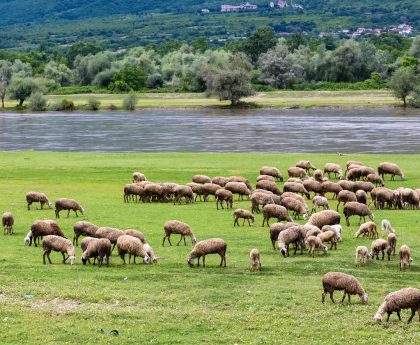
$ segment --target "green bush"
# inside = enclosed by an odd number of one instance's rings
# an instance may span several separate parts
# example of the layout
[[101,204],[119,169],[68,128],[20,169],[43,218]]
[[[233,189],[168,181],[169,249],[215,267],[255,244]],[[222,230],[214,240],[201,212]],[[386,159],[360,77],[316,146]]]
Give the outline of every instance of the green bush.
[[34,92],[30,97],[28,101],[29,103],[29,109],[33,111],[42,111],[46,110],[47,104],[47,97],[46,97],[40,92]]
[[118,80],[114,82],[109,83],[108,89],[114,93],[125,93],[130,91],[131,89],[129,85],[124,81],[120,80]]
[[138,101],[138,96],[135,92],[131,92],[124,98],[122,106],[124,110],[130,110],[132,111],[136,109],[136,105]]
[[62,99],[62,100],[52,104],[50,107],[50,110],[57,111],[74,111],[76,108],[73,101],[66,99]]
[[101,102],[98,100],[92,97],[88,99],[88,104],[87,102],[86,108],[89,110],[96,111],[100,109]]

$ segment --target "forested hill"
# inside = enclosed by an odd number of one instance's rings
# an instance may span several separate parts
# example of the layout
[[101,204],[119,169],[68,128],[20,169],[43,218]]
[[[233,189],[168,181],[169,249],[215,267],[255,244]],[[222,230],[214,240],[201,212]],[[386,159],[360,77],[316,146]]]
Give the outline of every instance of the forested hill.
[[[280,8],[274,0],[275,8],[269,8],[270,0],[248,0],[252,4],[256,4],[258,8],[232,13],[220,13],[221,4],[238,5],[247,2],[240,0],[122,0],[0,0],[0,24],[2,28],[0,35],[0,48],[11,47],[23,47],[37,44],[41,41],[52,44],[67,44],[84,38],[98,42],[105,42],[113,46],[151,43],[169,39],[184,39],[189,40],[203,35],[215,40],[246,36],[260,25],[270,25],[277,31],[292,32],[296,31],[319,32],[360,27],[380,27],[405,23],[410,24],[417,31],[419,27],[420,17],[420,6],[418,0],[393,1],[387,0],[354,0],[350,1],[334,0],[287,0],[288,7]],[[208,9],[209,13],[201,13],[201,9]]]

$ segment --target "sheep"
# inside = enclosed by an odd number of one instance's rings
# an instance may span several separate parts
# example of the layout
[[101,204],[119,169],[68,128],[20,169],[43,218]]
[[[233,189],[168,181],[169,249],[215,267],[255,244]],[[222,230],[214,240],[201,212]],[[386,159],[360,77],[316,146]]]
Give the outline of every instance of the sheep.
[[78,238],[81,236],[85,236],[96,237],[96,232],[99,227],[92,223],[85,221],[79,221],[74,224],[73,229],[74,230],[73,245],[78,245]]
[[355,264],[358,265],[358,263],[366,264],[367,261],[369,257],[368,248],[365,246],[358,246],[356,249],[356,253]]
[[288,170],[288,176],[291,177],[295,177],[303,179],[307,179],[309,177],[307,173],[306,173],[304,169],[297,167],[290,167]]
[[[51,251],[57,251],[62,253],[63,259],[63,265],[69,259],[72,266],[75,260],[75,249],[71,241],[67,239],[60,236],[52,235],[48,235],[43,238],[42,245],[44,251],[43,256],[43,263],[46,264],[45,257],[47,256],[49,263],[52,264],[50,257]],[[67,257],[64,255],[67,254]]]
[[279,233],[287,229],[296,225],[297,224],[293,222],[283,223],[277,222],[279,223],[273,223],[270,227],[269,234],[270,232],[270,239],[272,243],[273,249],[274,251],[275,249],[275,243],[278,239]]
[[347,179],[351,181],[355,181],[360,179],[362,176],[363,171],[360,166],[358,166],[353,168],[352,168],[348,170],[347,175]]
[[262,224],[263,228],[266,222],[268,227],[270,218],[277,218],[278,222],[285,220],[291,222],[292,220],[288,213],[286,208],[282,206],[273,204],[268,204],[264,206],[263,211],[263,222]]
[[317,169],[316,169],[313,174],[313,176],[314,180],[319,182],[321,183],[329,179],[323,177],[323,174],[321,170]]
[[24,240],[24,244],[25,246],[29,246],[31,242],[32,235],[32,231],[30,229],[29,231],[25,237]]
[[379,164],[378,169],[378,173],[383,179],[385,174],[390,174],[391,176],[391,180],[394,180],[395,175],[400,176],[401,180],[404,180],[405,178],[403,173],[399,166],[393,163],[385,162],[383,162]]
[[371,221],[361,224],[358,230],[355,234],[356,239],[357,238],[362,235],[367,238],[375,239],[379,238],[378,237],[377,227],[375,223]]
[[395,229],[392,227],[391,223],[387,219],[383,219],[381,223],[381,233],[383,237],[384,235],[384,230],[387,234],[394,233],[395,233]]
[[347,294],[348,300],[350,304],[350,295],[358,295],[363,303],[366,304],[368,303],[368,295],[363,288],[359,281],[354,276],[350,275],[340,272],[329,272],[323,275],[322,281],[323,287],[322,299],[322,303],[324,303],[326,294],[329,293],[331,301],[335,303],[333,296],[334,290],[344,290],[344,294],[341,303],[343,303]]
[[339,164],[331,163],[326,163],[324,167],[324,174],[328,174],[329,179],[332,172],[336,178],[338,174],[338,178],[341,179],[343,178],[343,172],[340,165]]
[[308,200],[310,199],[310,195],[303,185],[303,184],[291,182],[286,182],[283,187],[283,192],[292,192],[304,195],[306,196]]
[[355,194],[356,196],[357,202],[364,204],[367,204],[367,195],[365,191],[360,189],[358,190],[357,190]]
[[337,224],[333,225],[324,225],[321,229],[322,232],[331,231],[335,232],[336,234],[337,240],[340,241],[342,240],[342,228],[340,224]]
[[365,222],[365,217],[368,216],[372,221],[374,220],[374,216],[367,205],[352,201],[345,204],[344,207],[343,212],[345,216],[347,226],[350,226],[349,218],[354,215],[358,215],[359,217],[359,225],[360,225],[362,217]]
[[175,205],[177,201],[180,205],[181,203],[181,199],[184,198],[186,203],[190,203],[194,202],[194,195],[192,190],[191,187],[184,185],[178,185],[178,186],[174,188],[174,205]]
[[142,243],[142,244],[146,244],[147,242],[143,233],[144,232],[139,231],[135,229],[128,229],[124,231],[125,235],[130,235],[130,236],[138,238]]
[[29,211],[30,209],[30,205],[35,202],[40,202],[41,208],[41,210],[46,203],[50,209],[52,208],[52,204],[51,203],[48,199],[46,195],[44,193],[36,192],[29,192],[26,194],[27,208]]
[[87,247],[83,253],[81,258],[84,265],[89,261],[89,258],[93,257],[94,259],[98,258],[98,267],[101,267],[105,258],[106,264],[109,268],[109,259],[111,256],[111,241],[106,238],[97,238],[93,241],[90,241]]
[[160,185],[162,188],[162,200],[167,201],[173,201],[175,193],[175,189],[178,185],[179,184],[168,182],[164,182],[166,183],[160,183]]
[[12,235],[13,233],[14,218],[12,213],[10,212],[4,212],[2,216],[2,224],[4,228],[4,235],[9,234],[7,235]]
[[164,246],[165,240],[168,239],[169,244],[172,246],[170,239],[171,234],[181,234],[180,239],[178,243],[177,244],[178,247],[182,240],[184,240],[184,245],[186,245],[186,243],[185,236],[189,236],[191,239],[192,244],[195,245],[197,241],[189,225],[185,223],[175,220],[171,220],[164,223],[164,235],[163,239],[162,246]]
[[390,260],[390,254],[388,250],[388,243],[386,240],[382,239],[377,239],[373,241],[371,245],[371,250],[370,255],[373,260],[376,255],[376,259],[379,260],[379,252],[382,252],[382,260],[384,260],[385,255],[385,251],[387,251],[388,256],[388,260]]
[[144,181],[148,181],[147,180],[146,176],[142,173],[138,172],[134,172],[132,175],[132,182],[135,183]]
[[218,176],[214,177],[211,181],[211,183],[216,184],[217,184],[222,187],[224,187],[228,181],[228,178],[226,177],[221,176]]
[[117,243],[118,238],[126,234],[121,230],[116,228],[106,227],[99,227],[94,235],[98,238],[105,238],[109,239],[113,246],[111,251],[113,251]]
[[304,180],[302,184],[309,193],[314,191],[314,195],[318,194],[322,194],[322,184],[319,182],[311,178],[307,180]]
[[388,244],[388,249],[389,255],[391,255],[395,256],[395,252],[396,248],[397,238],[395,234],[394,233],[390,233],[388,236],[387,240]]
[[145,202],[156,202],[162,200],[163,194],[163,188],[160,184],[154,183],[150,183],[146,185],[145,185],[143,189],[142,201]]
[[307,174],[308,172],[309,174],[310,170],[316,170],[316,167],[309,161],[301,160],[296,163],[295,166],[300,168],[306,170]]
[[269,175],[259,175],[256,180],[258,182],[262,180],[266,180],[268,181],[275,182],[275,181],[274,177],[273,177]]
[[[98,240],[100,240],[94,237],[87,236],[81,241],[81,245],[80,246],[83,254],[83,252],[85,252],[89,244],[94,241]],[[95,256],[94,259],[94,263],[95,265],[96,258]],[[90,265],[90,262],[89,257],[87,260],[89,263]]]
[[143,196],[144,184],[140,183],[133,183],[131,184],[126,184],[123,189],[124,193],[124,194],[123,198],[125,203],[129,203],[130,199],[134,200],[133,198],[135,197],[136,202],[138,197],[142,198]]
[[393,193],[395,192],[393,190],[383,187],[377,187],[379,188],[375,188],[371,191],[371,195],[372,201],[373,203],[376,208],[382,209],[385,207],[391,208],[395,205],[397,204],[397,195]]
[[376,185],[374,186],[378,186],[378,185],[382,187],[384,186],[384,182],[383,178],[376,173],[371,174],[367,175],[367,181],[371,182],[372,183]]
[[306,231],[305,239],[306,238],[308,238],[310,236],[315,236],[315,237],[322,232],[320,229],[316,228],[317,229],[311,229]]
[[241,182],[245,184],[250,191],[254,190],[253,189],[251,184],[249,180],[241,176],[231,176],[228,178],[228,182]]
[[289,245],[292,244],[294,245],[294,254],[295,256],[299,245],[301,249],[301,254],[303,254],[304,241],[306,232],[303,227],[304,226],[296,225],[284,230],[280,232],[278,236],[278,247],[283,257],[289,257]]
[[134,257],[134,264],[136,264],[136,257],[139,256],[143,258],[143,263],[148,264],[151,260],[149,256],[144,249],[142,244],[140,240],[132,236],[128,235],[123,235],[118,237],[116,245],[117,245],[118,253],[125,265],[125,255],[128,254],[129,256],[129,265],[130,263],[132,254]]
[[30,230],[30,234],[28,234],[28,235],[30,239],[29,246],[31,246],[33,240],[35,247],[37,247],[37,239],[44,236],[49,235],[54,235],[66,238],[63,233],[58,224],[53,220],[37,220],[32,223]]
[[193,250],[188,254],[187,262],[190,267],[194,267],[194,259],[196,258],[198,259],[197,268],[200,264],[200,259],[202,256],[203,267],[205,267],[205,256],[208,254],[219,254],[221,258],[221,262],[219,266],[221,268],[224,262],[224,267],[226,267],[226,256],[227,244],[223,239],[219,238],[211,238],[209,239],[203,240],[195,244]]
[[330,242],[331,244],[331,251],[334,247],[334,249],[337,249],[337,242],[338,238],[337,237],[337,233],[334,231],[328,230],[317,235],[317,237],[321,239],[322,242]]
[[202,190],[204,197],[204,201],[208,200],[208,196],[211,195],[215,196],[217,191],[223,188],[219,186],[219,185],[211,183],[207,183],[203,184]]
[[286,182],[293,182],[302,184],[304,182],[299,178],[289,177],[291,178],[288,178]]
[[318,207],[320,207],[322,206],[324,210],[326,210],[330,209],[328,204],[328,200],[324,197],[320,196],[314,196],[314,198],[312,200],[312,207],[311,214],[315,212],[317,212]]
[[280,203],[281,205],[281,201],[286,198],[292,198],[304,204],[306,204],[305,200],[302,196],[292,192],[284,192],[280,197]]
[[352,165],[361,166],[365,165],[360,161],[352,160],[350,160],[346,162],[346,166],[347,168]]
[[345,180],[341,180],[336,183],[344,190],[353,191],[355,182],[351,181]]
[[328,250],[329,249],[325,246],[320,238],[312,235],[311,235],[307,237],[305,242],[308,248],[308,254],[314,258],[314,252],[316,248],[318,251],[321,250],[325,253],[323,254],[327,254]]
[[283,181],[283,177],[278,169],[275,167],[274,167],[265,166],[260,168],[260,175],[267,175],[276,178],[278,182],[279,181],[281,182]]
[[333,193],[333,199],[337,197],[340,191],[342,191],[342,187],[338,184],[333,182],[328,181],[324,181],[321,185],[321,191],[322,195],[325,195],[327,193]]
[[282,193],[281,191],[275,182],[270,181],[266,180],[261,180],[257,182],[256,187],[258,189],[262,189],[267,190],[277,195],[281,195]]
[[68,210],[67,218],[68,216],[69,218],[69,214],[72,209],[75,213],[77,218],[78,216],[77,211],[80,211],[82,215],[84,214],[84,210],[79,204],[76,200],[72,199],[60,198],[62,199],[58,199],[55,203],[55,212],[56,218],[59,218],[59,213],[63,210]]
[[260,252],[257,250],[259,249],[252,249],[250,252],[250,256],[249,254],[250,260],[251,270],[256,271],[256,270],[261,271],[261,263]]
[[239,218],[242,218],[243,220],[243,225],[244,225],[246,219],[248,222],[249,226],[251,226],[250,220],[251,220],[253,224],[255,222],[255,218],[253,214],[250,211],[242,209],[236,209],[233,214],[234,220],[234,226],[239,226]]
[[156,263],[158,262],[159,257],[155,256],[153,249],[150,245],[151,244],[146,243],[144,245],[143,243],[143,248],[147,255],[150,257],[151,261],[151,262]]
[[[195,194],[195,198],[194,201],[197,201],[197,198],[200,197],[200,201],[202,201],[202,196],[204,195],[203,188],[204,185],[202,184],[197,183],[193,182],[190,182],[185,185],[188,186],[189,186],[194,194]],[[207,201],[205,198],[204,201]]]
[[219,203],[222,209],[223,209],[223,201],[227,202],[226,203],[226,208],[228,209],[233,207],[233,193],[230,191],[224,189],[220,189],[215,192],[216,202],[216,206],[218,210],[219,208]]
[[410,248],[406,245],[402,245],[400,248],[399,254],[400,262],[400,271],[403,271],[406,265],[410,266],[413,260],[411,257]]
[[399,319],[401,321],[400,313],[401,309],[411,309],[411,315],[406,323],[410,323],[415,315],[416,311],[418,312],[420,318],[420,290],[416,288],[407,287],[394,292],[389,293],[385,298],[383,303],[380,306],[374,316],[374,321],[378,322],[378,323],[382,322],[384,313],[387,313],[387,322],[389,321],[390,315],[394,312],[396,312]]
[[404,207],[410,207],[413,209],[419,209],[419,197],[416,192],[415,190],[408,188],[402,188],[401,193],[401,206]]
[[230,191],[234,194],[238,194],[241,199],[243,199],[243,196],[246,196],[249,200],[249,197],[251,193],[250,189],[248,188],[244,182],[229,182],[225,185],[225,189]]
[[266,206],[264,205],[271,204],[275,204],[275,203],[271,195],[264,193],[260,192],[256,192],[252,194],[251,198],[252,208],[251,210],[253,214],[254,212],[258,213],[260,212],[259,208],[259,205]]
[[295,219],[299,217],[299,215],[302,215],[305,220],[307,219],[308,215],[308,209],[306,203],[303,203],[294,198],[288,197],[282,199],[282,206],[283,206],[288,210],[289,210],[293,211]]
[[321,229],[324,225],[331,225],[340,224],[340,215],[338,212],[331,210],[323,210],[323,211],[312,214],[308,221],[309,224],[314,225]]
[[357,198],[355,193],[351,191],[347,190],[343,190],[338,193],[337,198],[338,203],[337,204],[337,212],[338,210],[339,206],[342,202],[344,205],[348,202],[355,201],[357,201]]
[[366,192],[367,193],[372,191],[375,187],[373,184],[373,183],[366,181],[357,181],[354,183],[353,190],[355,192],[358,190],[362,190]]
[[194,182],[200,184],[211,183],[211,178],[205,175],[194,175],[192,178],[192,182]]

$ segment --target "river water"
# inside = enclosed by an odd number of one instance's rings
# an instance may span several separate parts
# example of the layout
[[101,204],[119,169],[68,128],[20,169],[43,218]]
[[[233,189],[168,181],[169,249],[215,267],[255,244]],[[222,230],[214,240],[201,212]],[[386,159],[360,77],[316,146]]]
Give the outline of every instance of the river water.
[[317,109],[267,109],[245,110],[205,109],[152,109],[133,112],[81,112],[65,113],[55,112],[30,114],[0,113],[0,151],[36,150],[59,151],[166,152],[281,152],[298,153],[302,152],[385,153],[420,153],[420,111],[389,108]]

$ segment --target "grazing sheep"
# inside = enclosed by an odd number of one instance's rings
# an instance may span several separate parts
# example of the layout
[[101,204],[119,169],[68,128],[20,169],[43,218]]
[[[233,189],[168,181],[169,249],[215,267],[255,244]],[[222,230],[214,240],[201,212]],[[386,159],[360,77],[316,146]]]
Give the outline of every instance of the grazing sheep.
[[258,250],[259,249],[252,249],[250,252],[250,260],[251,270],[256,271],[256,270],[261,271],[261,261],[260,254]]
[[263,228],[266,222],[268,227],[270,218],[277,218],[278,222],[285,220],[292,222],[292,220],[288,213],[287,209],[285,207],[278,205],[272,204],[268,204],[264,206],[263,211],[263,222],[262,224]]
[[143,189],[143,193],[142,200],[144,202],[155,202],[162,201],[163,199],[163,188],[160,184],[154,183],[150,183],[146,185],[145,185]]
[[387,219],[383,219],[381,223],[381,233],[383,237],[384,235],[384,230],[387,234],[394,233],[395,233],[395,231],[391,224]]
[[33,240],[35,247],[37,247],[37,238],[39,242],[39,237],[41,237],[49,235],[54,235],[66,238],[63,233],[58,224],[53,220],[37,220],[32,223],[30,230],[30,234],[29,232],[28,235],[30,239],[29,246],[31,246]]
[[337,240],[340,241],[342,240],[342,228],[340,224],[337,224],[333,225],[324,225],[321,230],[322,232],[331,231],[335,232],[336,234]]
[[355,234],[356,239],[357,238],[362,235],[367,238],[375,239],[379,238],[378,237],[377,227],[375,223],[371,221],[361,224],[358,230]]
[[257,182],[256,187],[258,189],[268,190],[268,191],[272,192],[272,193],[280,196],[282,193],[281,191],[275,182],[270,181],[266,180],[261,180]]
[[85,221],[79,221],[74,224],[73,231],[74,229],[73,245],[78,245],[78,238],[81,236],[85,236],[96,237],[96,232],[99,227],[92,223]]
[[378,185],[382,187],[384,186],[384,182],[383,178],[376,173],[372,173],[374,174],[369,174],[367,177],[367,181],[372,183],[376,185],[374,186],[378,186]]
[[384,260],[385,255],[385,251],[387,251],[388,256],[388,260],[390,260],[390,254],[388,250],[388,243],[386,240],[382,239],[377,239],[373,241],[371,245],[371,250],[370,255],[373,260],[376,255],[376,259],[379,260],[379,252],[382,252],[382,260]]
[[330,174],[333,173],[337,178],[337,174],[339,179],[342,179],[344,175],[340,165],[339,164],[331,163],[326,163],[324,167],[324,174],[328,174],[328,178],[330,178]]
[[308,215],[308,208],[306,204],[301,202],[294,198],[288,197],[287,198],[283,198],[281,201],[282,205],[283,206],[288,210],[289,210],[293,211],[294,219],[299,218],[299,215],[302,215],[305,220],[307,219]]
[[[44,251],[43,256],[43,263],[46,264],[45,257],[47,256],[49,263],[52,264],[50,257],[51,251],[61,252],[63,257],[63,265],[69,259],[72,266],[75,260],[75,249],[71,241],[67,239],[60,236],[52,235],[48,235],[43,238],[42,245]],[[67,257],[64,255],[67,254]]]
[[356,249],[356,255],[355,264],[358,265],[359,263],[366,264],[367,261],[369,257],[368,248],[365,246],[358,246]]
[[331,225],[340,224],[340,215],[338,212],[331,210],[323,210],[323,211],[312,214],[308,221],[309,224],[314,225],[321,229],[324,225]]
[[125,255],[128,254],[129,256],[129,265],[130,263],[132,254],[134,257],[134,264],[136,264],[136,257],[139,256],[143,258],[143,263],[147,264],[150,263],[150,258],[144,249],[142,244],[140,240],[132,236],[128,235],[123,235],[118,237],[116,245],[117,245],[118,253],[125,265]]
[[318,207],[320,207],[322,206],[324,210],[326,210],[330,209],[328,204],[328,200],[324,197],[320,196],[314,196],[314,198],[312,200],[312,209],[311,214],[315,212],[317,212]]
[[264,205],[271,204],[275,204],[275,203],[271,195],[265,193],[259,192],[253,192],[251,196],[251,200],[252,206],[251,211],[254,212],[258,213],[260,212],[259,207],[259,205],[266,206]]
[[260,171],[260,175],[267,175],[276,178],[278,182],[279,181],[281,182],[283,181],[283,177],[278,169],[275,167],[263,166],[265,167],[261,167]]
[[[302,183],[305,189],[310,193],[310,192],[314,192],[314,195],[318,194],[322,194],[322,186],[321,182],[319,182],[313,179],[314,178],[309,178],[308,180],[304,180]],[[288,181],[289,183],[289,180]]]
[[315,237],[319,234],[323,232],[319,229],[317,228],[315,229],[311,229],[306,231],[306,233],[305,237],[308,238],[310,236],[315,236]]
[[368,205],[367,204],[367,195],[365,191],[360,189],[358,190],[357,190],[355,194],[356,196],[357,202]]
[[255,222],[255,218],[251,212],[247,210],[241,209],[236,209],[234,212],[233,216],[234,218],[234,226],[239,226],[239,218],[242,218],[243,220],[243,226],[245,222],[246,219],[248,222],[249,226],[251,226],[250,220],[251,220],[253,224]]
[[134,172],[132,175],[132,182],[135,183],[140,182],[147,181],[147,180],[146,176],[142,173],[138,172]]
[[29,192],[26,194],[27,208],[29,211],[30,209],[30,205],[35,202],[40,202],[41,208],[41,210],[46,203],[51,210],[52,206],[52,205],[45,194],[44,193],[36,192]]
[[419,197],[416,192],[416,191],[410,188],[402,188],[401,193],[400,191],[401,199],[401,208],[406,207],[413,209],[419,209]]
[[305,170],[309,175],[310,171],[311,170],[316,170],[316,168],[310,161],[300,160],[302,161],[298,161],[295,166]]
[[385,207],[391,208],[395,205],[397,205],[397,196],[394,192],[393,190],[383,187],[376,187],[378,188],[374,188],[371,192],[371,195],[372,201],[376,209],[377,208],[382,209]]
[[211,183],[211,178],[205,175],[194,175],[192,178],[192,182],[194,182],[200,184]]
[[142,198],[143,196],[144,185],[141,181],[141,183],[137,183],[127,184],[124,187],[124,201],[125,203],[129,203],[130,199],[135,200],[137,203],[137,197],[138,197]]
[[293,177],[289,178],[288,178],[286,182],[293,182],[302,184],[303,182],[300,178],[296,178]]
[[262,180],[266,180],[268,181],[275,182],[275,178],[269,175],[259,175],[256,180],[258,182]]
[[168,239],[169,244],[172,246],[170,239],[171,234],[181,234],[180,239],[178,243],[177,242],[177,246],[182,242],[180,241],[184,240],[184,245],[186,245],[186,243],[185,236],[189,236],[191,239],[192,244],[195,245],[197,241],[189,225],[185,223],[175,220],[169,220],[171,221],[167,221],[164,225],[164,235],[163,239],[162,246],[164,246],[165,240]]
[[128,229],[124,231],[125,235],[130,235],[130,236],[138,238],[142,243],[142,244],[146,244],[147,242],[143,233],[144,232],[139,231],[135,229]]
[[14,218],[11,212],[4,212],[2,216],[2,224],[4,228],[4,235],[9,234],[7,235],[12,235],[13,233]]
[[251,184],[249,180],[241,176],[231,176],[228,178],[228,182],[241,182],[245,184],[250,191],[254,190],[253,189]]
[[277,222],[279,223],[273,223],[270,227],[269,234],[270,232],[270,239],[272,243],[273,249],[274,251],[275,249],[275,243],[278,239],[279,233],[283,231],[296,225],[297,224],[293,222],[283,223]]
[[175,205],[177,201],[180,205],[181,203],[181,199],[184,198],[186,203],[190,203],[194,202],[194,195],[192,190],[191,187],[184,185],[178,185],[178,186],[174,188],[174,205]]
[[344,190],[353,191],[355,182],[346,180],[341,180],[336,183]]
[[337,198],[338,203],[337,204],[337,212],[338,210],[339,206],[342,202],[344,205],[348,202],[353,201],[357,201],[357,198],[355,193],[351,191],[347,190],[343,190],[338,193]]
[[95,236],[98,238],[107,238],[113,245],[111,252],[112,251],[113,251],[117,243],[118,238],[126,234],[121,230],[116,228],[106,227],[99,227],[96,232]]
[[386,297],[374,316],[374,320],[379,323],[382,322],[384,313],[387,313],[387,322],[389,321],[390,315],[394,312],[396,312],[399,319],[401,321],[400,313],[401,309],[411,309],[411,315],[406,323],[410,323],[415,315],[417,310],[420,318],[420,290],[416,288],[408,288],[404,288],[394,292],[389,293]]
[[211,183],[205,183],[204,185],[203,183],[202,191],[204,196],[204,200],[207,201],[209,196],[210,195],[211,195],[215,196],[217,191],[223,188],[219,186],[219,185]]
[[290,167],[288,170],[288,176],[290,177],[294,177],[303,179],[307,179],[309,177],[307,173],[306,173],[304,169],[297,167]]
[[[80,246],[83,254],[83,252],[85,252],[89,244],[94,241],[98,240],[100,240],[94,237],[91,237],[87,236],[81,241],[81,245]],[[94,263],[92,264],[95,264],[96,258],[95,256],[94,258]],[[89,258],[86,260],[90,263],[89,264],[91,263]]]
[[234,194],[238,194],[241,199],[243,200],[243,196],[245,196],[249,199],[251,192],[244,182],[229,182],[225,185],[225,189],[230,191]]
[[25,246],[29,246],[31,242],[32,235],[32,231],[30,229],[29,231],[25,237],[24,240],[24,244]]
[[342,187],[337,183],[332,182],[328,181],[324,181],[321,185],[321,194],[324,195],[327,193],[333,193],[333,199],[338,197],[339,192],[343,191],[342,190]]
[[[198,196],[199,197],[201,202],[203,200],[202,197],[204,194],[203,187],[205,186],[202,184],[197,183],[193,182],[189,182],[191,183],[187,183],[186,186],[189,186],[194,194],[195,194],[195,198],[194,201],[197,201]],[[208,201],[205,199],[204,197],[204,201]]]
[[343,212],[345,216],[347,226],[350,226],[349,218],[355,215],[359,216],[359,226],[361,222],[362,217],[364,222],[367,215],[372,221],[374,220],[374,216],[367,205],[356,202],[349,202],[344,205],[344,207]]
[[329,249],[325,246],[320,238],[312,235],[311,235],[306,238],[306,244],[308,248],[308,254],[314,258],[314,252],[316,248],[318,252],[321,250],[325,253],[323,254],[327,254],[328,250]]
[[233,194],[231,191],[223,189],[219,189],[215,192],[216,202],[216,206],[218,210],[219,208],[219,203],[222,209],[223,209],[223,202],[224,200],[226,204],[226,208],[228,209],[233,207]]
[[305,235],[306,232],[302,225],[295,225],[285,230],[280,232],[278,236],[278,247],[283,257],[289,257],[289,245],[293,243],[294,249],[294,256],[299,246],[300,246],[301,250],[301,254],[303,254]]
[[404,180],[405,178],[403,173],[399,167],[399,166],[393,163],[385,162],[383,162],[379,164],[378,169],[378,173],[383,179],[385,174],[390,174],[391,176],[391,180],[394,180],[395,175],[400,176],[401,180]]
[[151,260],[151,262],[156,263],[158,262],[159,257],[155,256],[153,248],[147,243],[143,244],[143,246],[144,250]]
[[362,176],[363,171],[361,168],[361,166],[356,166],[358,167],[354,167],[348,170],[347,175],[347,179],[350,181],[354,181],[359,180]]
[[395,233],[390,233],[388,236],[387,240],[388,244],[388,250],[387,248],[388,254],[388,255],[392,255],[395,256],[396,246],[397,241],[397,237],[396,237]]
[[316,169],[313,174],[313,176],[314,180],[319,182],[321,183],[329,179],[323,177],[323,172],[321,170],[317,169]]
[[360,283],[354,276],[350,275],[340,272],[329,272],[324,275],[322,280],[323,288],[322,299],[322,303],[324,303],[326,294],[329,293],[331,301],[335,303],[333,296],[334,290],[344,290],[344,294],[341,303],[343,303],[345,299],[346,295],[348,295],[348,299],[350,303],[350,295],[358,295],[363,303],[367,304],[368,300],[368,296]]
[[214,177],[211,181],[211,183],[216,184],[217,184],[222,187],[224,187],[228,181],[228,178],[226,177],[221,176],[218,176]]
[[291,192],[284,192],[280,197],[280,203],[281,205],[281,201],[285,198],[292,198],[296,199],[299,202],[306,204],[305,199],[301,196],[295,193]]
[[410,248],[406,245],[402,245],[400,248],[399,254],[400,262],[400,271],[404,270],[405,266],[410,266],[413,260],[411,257]]
[[354,183],[353,190],[355,192],[358,190],[362,190],[366,192],[367,193],[372,191],[375,187],[373,184],[373,183],[366,181],[357,181]]
[[111,241],[106,238],[96,238],[95,241],[90,241],[82,255],[82,261],[84,265],[88,262],[90,258],[94,257],[94,260],[98,259],[98,267],[102,266],[104,258],[108,267],[109,267],[109,260],[111,256]]
[[328,230],[317,235],[317,237],[321,239],[322,242],[330,242],[331,244],[331,251],[334,247],[335,251],[337,248],[337,242],[338,240],[337,235],[335,231]]
[[221,262],[219,266],[222,267],[223,263],[226,268],[226,254],[227,244],[223,239],[219,238],[210,238],[196,243],[194,247],[187,257],[187,262],[190,267],[194,267],[194,259],[198,258],[197,266],[199,266],[200,258],[203,257],[203,267],[205,267],[205,256],[208,254],[219,254],[221,258]]
[[283,192],[291,192],[301,194],[306,196],[308,200],[310,199],[310,195],[308,191],[305,188],[303,184],[292,182],[286,182],[283,187]]
[[69,217],[69,214],[72,209],[75,213],[77,218],[78,216],[77,211],[80,211],[82,215],[83,213],[84,215],[84,210],[79,204],[76,200],[72,199],[60,198],[62,199],[58,199],[55,203],[55,212],[56,218],[59,218],[59,213],[63,210],[68,210],[68,214],[67,217]]

